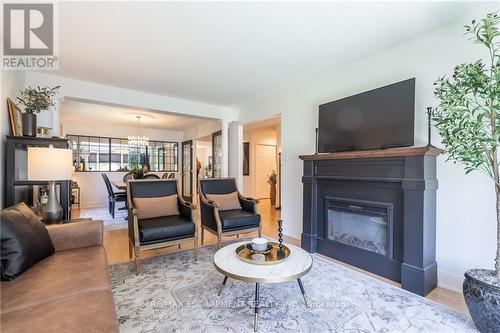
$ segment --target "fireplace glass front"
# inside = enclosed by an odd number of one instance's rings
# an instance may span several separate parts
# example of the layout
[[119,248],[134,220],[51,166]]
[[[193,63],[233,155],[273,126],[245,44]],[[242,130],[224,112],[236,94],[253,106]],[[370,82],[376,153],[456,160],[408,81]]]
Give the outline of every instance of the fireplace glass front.
[[360,248],[386,256],[390,254],[390,206],[386,204],[361,202],[361,201],[338,199],[327,199],[327,238],[342,243]]

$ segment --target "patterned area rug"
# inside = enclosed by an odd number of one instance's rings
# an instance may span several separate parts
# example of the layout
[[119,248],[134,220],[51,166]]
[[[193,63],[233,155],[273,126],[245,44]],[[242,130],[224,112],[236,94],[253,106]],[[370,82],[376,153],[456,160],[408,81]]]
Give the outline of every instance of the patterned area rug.
[[82,209],[80,216],[82,218],[91,218],[95,220],[103,220],[104,228],[106,230],[128,229],[128,223],[125,219],[127,216],[127,210],[119,210],[122,206],[121,204],[117,204],[117,207],[115,211],[115,216],[114,220],[109,212],[107,207],[103,208]]
[[[474,324],[462,315],[448,308],[421,297],[313,255],[313,268],[302,280],[312,308],[305,308],[297,282],[260,285],[261,302],[259,332],[441,332],[476,332]],[[110,267],[112,286],[121,332],[253,332],[253,311],[251,307],[256,285],[229,279],[221,297],[217,297],[217,291],[224,277],[215,270],[212,262],[214,246],[200,248],[198,262],[194,264],[191,250],[141,259],[141,273],[136,277],[131,271],[132,263],[117,264]]]

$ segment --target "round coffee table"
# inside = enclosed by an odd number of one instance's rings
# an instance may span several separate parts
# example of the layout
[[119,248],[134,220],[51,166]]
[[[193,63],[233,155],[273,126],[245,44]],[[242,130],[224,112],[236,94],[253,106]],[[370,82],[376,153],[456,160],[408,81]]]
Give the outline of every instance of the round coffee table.
[[214,256],[214,264],[216,269],[225,276],[218,293],[219,297],[220,296],[229,277],[241,281],[255,283],[254,326],[254,331],[258,331],[259,292],[259,285],[262,283],[279,283],[297,280],[301,292],[307,307],[308,305],[307,300],[302,282],[300,278],[306,274],[311,270],[313,261],[311,255],[306,251],[298,247],[287,244],[286,245],[290,250],[290,256],[282,262],[272,265],[260,265],[245,262],[237,257],[236,248],[249,242],[240,242],[225,246],[217,251]]

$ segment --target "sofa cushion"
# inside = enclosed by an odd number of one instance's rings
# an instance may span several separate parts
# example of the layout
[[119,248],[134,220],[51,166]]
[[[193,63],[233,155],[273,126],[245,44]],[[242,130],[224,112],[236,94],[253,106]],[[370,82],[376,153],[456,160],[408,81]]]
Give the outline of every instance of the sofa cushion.
[[159,217],[166,216],[179,215],[178,203],[178,199],[177,194],[169,195],[170,196],[135,198],[133,199],[135,207],[137,208],[138,216],[139,219],[146,219]]
[[236,210],[240,209],[241,211],[241,205],[238,197],[238,193],[237,191],[225,194],[208,194],[206,195],[208,199],[214,201],[218,206],[218,210],[220,211],[231,210]]
[[178,216],[169,216],[146,219],[139,220],[139,235],[141,244],[152,242],[156,242],[165,240],[182,238],[194,235],[195,231],[195,224],[181,216],[177,215]]
[[84,292],[61,299],[49,301],[40,306],[33,306],[6,313],[2,313],[0,318],[2,325],[2,333],[18,333],[35,332],[39,333],[66,332],[76,333],[85,332],[107,332],[111,333],[118,332],[118,323],[112,294],[110,290],[97,290]]
[[0,226],[1,234],[0,238],[1,246],[1,280],[11,280],[17,277],[27,269],[46,257],[51,256],[54,252],[54,248],[45,226],[40,220],[26,204],[21,203],[14,206],[4,209],[0,213]]
[[258,227],[260,223],[260,215],[252,213],[247,211],[241,210],[227,210],[225,211],[220,211],[219,214],[221,221],[223,231],[235,230],[256,227]]
[[8,312],[31,306],[39,306],[44,303],[72,296],[86,291],[110,289],[105,251],[103,247],[89,247],[80,249],[57,252],[53,255],[39,262],[13,281],[1,282],[1,313]]

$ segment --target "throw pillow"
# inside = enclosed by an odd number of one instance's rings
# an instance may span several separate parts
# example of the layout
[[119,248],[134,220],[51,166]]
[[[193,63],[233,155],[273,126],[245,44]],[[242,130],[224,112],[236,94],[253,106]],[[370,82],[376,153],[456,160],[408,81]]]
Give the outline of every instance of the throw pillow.
[[54,248],[46,227],[26,204],[21,203],[14,206],[4,209],[0,213],[0,231],[1,253],[1,280],[12,280],[39,261],[53,254]]
[[219,211],[229,210],[233,210],[242,209],[240,203],[238,196],[238,192],[236,190],[235,192],[224,194],[208,194],[206,195],[209,200],[213,201],[218,204],[218,207]]
[[169,196],[156,197],[140,198],[133,198],[134,204],[138,212],[138,219],[145,219],[159,217],[164,216],[179,215],[179,212],[177,198],[177,193]]

